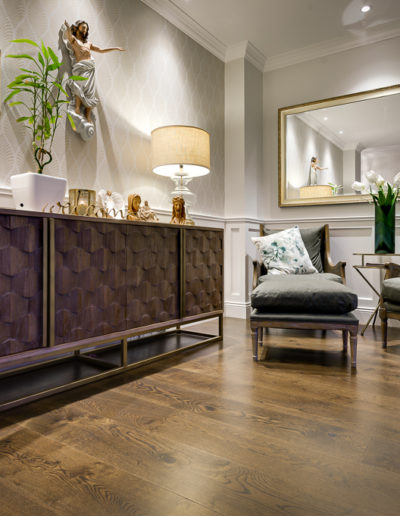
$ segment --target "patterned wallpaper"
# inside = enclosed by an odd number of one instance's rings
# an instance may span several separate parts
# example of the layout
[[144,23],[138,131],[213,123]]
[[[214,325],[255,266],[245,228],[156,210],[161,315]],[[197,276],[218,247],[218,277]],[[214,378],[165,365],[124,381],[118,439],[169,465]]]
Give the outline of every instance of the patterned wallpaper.
[[[97,118],[95,135],[91,141],[84,142],[63,120],[55,138],[53,161],[45,170],[49,174],[67,178],[69,188],[108,189],[122,193],[127,200],[128,193],[137,192],[154,208],[169,209],[168,196],[173,183],[167,178],[157,176],[151,172],[150,133],[156,127],[172,124],[194,125],[206,129],[211,134],[211,174],[192,180],[191,187],[198,197],[192,213],[222,216],[224,211],[224,64],[160,16],[138,0],[0,0],[0,48],[2,52],[1,65],[1,101],[8,95],[5,86],[15,75],[18,63],[3,56],[17,51],[17,46],[9,41],[17,38],[43,39],[47,45],[57,48],[59,29],[65,18],[71,23],[78,19],[84,19],[90,26],[89,40],[100,47],[123,46],[128,51],[102,54],[94,53],[97,77],[97,92],[101,103],[94,111]],[[9,186],[9,177],[13,174],[35,169],[31,155],[28,131],[15,122],[18,106],[11,108],[2,104],[0,118],[0,188]]]

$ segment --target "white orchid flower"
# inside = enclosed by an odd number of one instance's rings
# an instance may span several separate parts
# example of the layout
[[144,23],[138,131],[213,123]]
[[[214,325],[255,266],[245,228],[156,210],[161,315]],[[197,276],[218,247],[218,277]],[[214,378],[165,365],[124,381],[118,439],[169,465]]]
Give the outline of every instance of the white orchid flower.
[[365,174],[365,176],[367,180],[370,184],[377,184],[377,181],[380,176],[379,177],[375,171],[371,170]]
[[367,186],[363,183],[358,181],[354,181],[352,184],[352,189],[356,191],[361,192],[363,193],[368,191]]
[[375,182],[376,186],[379,188],[383,187],[385,183],[387,183],[385,179],[380,175],[379,174]]

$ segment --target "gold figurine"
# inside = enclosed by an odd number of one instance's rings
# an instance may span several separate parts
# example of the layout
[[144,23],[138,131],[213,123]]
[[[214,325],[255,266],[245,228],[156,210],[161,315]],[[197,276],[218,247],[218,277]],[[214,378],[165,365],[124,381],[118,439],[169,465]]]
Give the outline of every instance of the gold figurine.
[[138,212],[140,207],[141,199],[140,195],[133,193],[135,194],[130,194],[128,197],[128,207],[127,220],[140,220],[139,217]]
[[172,217],[170,221],[171,224],[182,224],[182,225],[186,224],[185,202],[183,198],[178,196],[173,198],[172,203]]

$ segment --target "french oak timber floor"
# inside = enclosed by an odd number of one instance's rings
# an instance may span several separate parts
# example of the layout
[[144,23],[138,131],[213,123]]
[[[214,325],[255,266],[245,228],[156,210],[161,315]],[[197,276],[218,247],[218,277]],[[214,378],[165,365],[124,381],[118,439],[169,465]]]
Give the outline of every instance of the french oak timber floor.
[[269,330],[267,360],[253,363],[251,335],[245,320],[225,319],[223,344],[217,343],[21,407],[0,414],[0,516],[69,515],[242,516],[265,515],[400,515],[400,326],[389,326],[388,351],[382,350],[379,327],[358,338],[358,369],[351,371],[350,357],[341,351],[341,334],[337,332]]

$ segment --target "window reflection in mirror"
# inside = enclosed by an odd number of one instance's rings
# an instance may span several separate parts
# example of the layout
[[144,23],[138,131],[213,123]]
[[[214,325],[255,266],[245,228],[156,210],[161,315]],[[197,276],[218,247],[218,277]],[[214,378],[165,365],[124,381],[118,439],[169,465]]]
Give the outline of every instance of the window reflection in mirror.
[[349,202],[358,202],[368,200],[368,196],[357,194],[350,188],[354,181],[365,181],[365,173],[372,169],[390,181],[400,169],[400,85],[395,86],[286,108],[279,109],[279,136],[280,143],[279,156],[280,206],[315,204],[331,204]]

